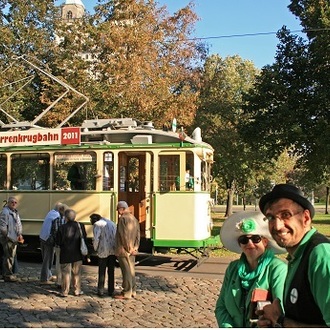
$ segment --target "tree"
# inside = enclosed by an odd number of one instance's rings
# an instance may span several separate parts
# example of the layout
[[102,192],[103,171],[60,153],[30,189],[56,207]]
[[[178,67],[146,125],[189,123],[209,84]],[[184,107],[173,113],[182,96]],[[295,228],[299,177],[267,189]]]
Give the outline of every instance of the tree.
[[93,85],[94,94],[91,99],[100,117],[107,117],[110,113],[113,117],[128,116],[135,117],[141,120],[154,120],[158,126],[168,123],[175,117],[181,125],[190,125],[195,114],[200,85],[200,72],[198,68],[206,51],[204,47],[189,38],[197,18],[191,4],[170,16],[167,13],[165,7],[157,8],[154,1],[117,0],[106,2],[97,6],[95,10],[93,35],[94,45],[91,49],[95,55],[95,60],[93,70],[96,79]]
[[238,56],[234,56],[223,59],[217,55],[211,55],[206,61],[204,68],[202,86],[200,100],[200,104],[196,116],[196,124],[200,126],[203,131],[204,139],[215,148],[215,153],[214,157],[215,163],[213,169],[214,176],[221,178],[225,185],[228,193],[227,202],[226,217],[232,213],[233,196],[235,191],[242,190],[251,176],[253,170],[258,168],[261,163],[257,161],[257,155],[256,150],[251,149],[240,137],[237,129],[237,125],[242,112],[243,100],[243,96],[253,85],[258,71],[250,61],[244,61]]
[[[30,67],[7,69],[14,56],[25,56],[38,62],[44,69],[85,95],[90,99],[88,116],[104,118],[113,117],[135,117],[140,120],[154,120],[157,125],[161,126],[176,117],[179,125],[190,125],[194,117],[200,85],[200,65],[207,51],[202,44],[189,38],[197,18],[191,3],[170,17],[166,11],[166,7],[158,8],[153,0],[101,0],[96,8],[94,15],[86,15],[80,19],[69,23],[61,20],[51,0],[44,1],[36,0],[27,1],[8,0],[0,2],[0,29],[3,42],[0,46],[0,71],[6,70],[6,78],[0,77],[0,84],[12,83],[16,78],[27,76],[31,73],[34,77],[30,86],[21,90],[5,105],[21,120],[32,120],[66,91],[62,86],[55,86],[51,78],[42,75]],[[70,93],[37,123],[46,126],[55,126],[70,114],[72,110],[81,104],[81,99]],[[78,125],[86,116],[82,111],[73,118],[70,125]],[[0,91],[0,102],[9,96],[9,90]],[[25,83],[21,82],[20,87]]]
[[[286,148],[290,148],[299,156],[297,166],[301,168],[305,174],[311,172],[314,185],[324,182],[329,173],[330,153],[330,139],[329,134],[323,134],[330,130],[330,97],[329,93],[330,55],[329,49],[330,23],[330,6],[328,1],[318,1],[292,0],[289,9],[300,19],[308,40],[293,35],[284,26],[278,33],[279,43],[274,65],[264,67],[254,89],[246,99],[247,104],[244,110],[246,117],[241,129],[242,135],[254,148],[262,147],[267,149],[269,157],[276,157]],[[251,139],[252,132],[258,132],[255,136]]]
[[[0,31],[1,35],[0,54],[0,70],[3,74],[0,77],[0,85],[8,87],[1,90],[0,99],[3,106],[13,117],[20,120],[24,119],[33,118],[41,110],[40,99],[41,94],[40,77],[36,75],[29,86],[7,102],[3,103],[8,97],[13,87],[19,89],[36,72],[31,68],[26,73],[25,69],[19,65],[16,65],[21,55],[37,57],[43,63],[49,62],[53,55],[54,47],[54,24],[55,8],[52,1],[28,1],[7,0],[0,3]],[[6,122],[8,118],[2,115],[1,119]],[[21,81],[14,86],[10,84],[15,81]]]

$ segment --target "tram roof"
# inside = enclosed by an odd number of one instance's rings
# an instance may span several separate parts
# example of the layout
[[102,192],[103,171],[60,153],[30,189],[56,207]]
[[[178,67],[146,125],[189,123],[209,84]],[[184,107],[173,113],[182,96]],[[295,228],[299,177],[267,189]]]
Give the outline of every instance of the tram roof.
[[151,121],[144,122],[140,122],[132,118],[116,118],[114,119],[88,120],[83,121],[81,136],[82,134],[82,141],[103,141],[106,143],[125,143],[140,144],[163,143],[177,143],[182,141],[187,143],[203,145],[208,148],[212,148],[208,143],[203,142],[201,136],[199,127],[194,131],[191,137],[187,136],[183,131],[176,132],[169,130],[163,130],[155,129]]
[[202,141],[200,129],[196,128],[190,137],[181,130],[175,132],[171,130],[165,130],[155,129],[152,122],[140,122],[132,118],[115,118],[113,119],[105,119],[85,120],[81,127],[44,128],[36,126],[21,126],[16,123],[11,127],[8,125],[0,128],[0,147],[22,147],[60,145],[118,145],[122,144],[139,146],[140,145],[171,144],[185,145],[189,144],[214,150],[208,143]]

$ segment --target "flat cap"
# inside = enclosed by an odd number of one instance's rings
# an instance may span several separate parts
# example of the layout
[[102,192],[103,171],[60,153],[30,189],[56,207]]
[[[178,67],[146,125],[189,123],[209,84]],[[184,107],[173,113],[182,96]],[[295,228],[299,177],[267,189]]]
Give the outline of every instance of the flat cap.
[[117,210],[119,208],[123,208],[127,209],[128,207],[128,206],[127,202],[123,201],[119,201],[117,205]]

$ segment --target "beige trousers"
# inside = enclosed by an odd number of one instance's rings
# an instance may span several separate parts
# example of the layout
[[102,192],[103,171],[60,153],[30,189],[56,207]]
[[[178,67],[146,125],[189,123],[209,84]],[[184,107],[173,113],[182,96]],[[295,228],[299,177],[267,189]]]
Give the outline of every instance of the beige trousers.
[[79,261],[71,263],[61,264],[62,280],[62,293],[66,295],[69,293],[70,289],[70,285],[72,282],[72,286],[74,290],[74,294],[79,295],[81,291],[81,278],[82,260]]

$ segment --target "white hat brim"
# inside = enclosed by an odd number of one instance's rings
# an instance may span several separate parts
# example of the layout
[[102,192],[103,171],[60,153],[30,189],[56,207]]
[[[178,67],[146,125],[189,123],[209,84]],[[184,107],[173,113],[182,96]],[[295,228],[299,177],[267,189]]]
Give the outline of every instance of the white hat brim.
[[[259,235],[268,239],[268,248],[272,250],[276,254],[282,254],[288,252],[283,248],[279,247],[275,241],[271,236],[268,227],[268,220],[264,221],[264,216],[261,212],[255,211],[242,211],[233,214],[226,219],[223,224],[220,231],[220,238],[222,243],[224,247],[233,252],[240,254],[243,252],[237,240],[240,236],[245,235]],[[247,220],[252,220],[255,224],[255,228],[247,232],[242,230],[239,224],[243,221]]]

